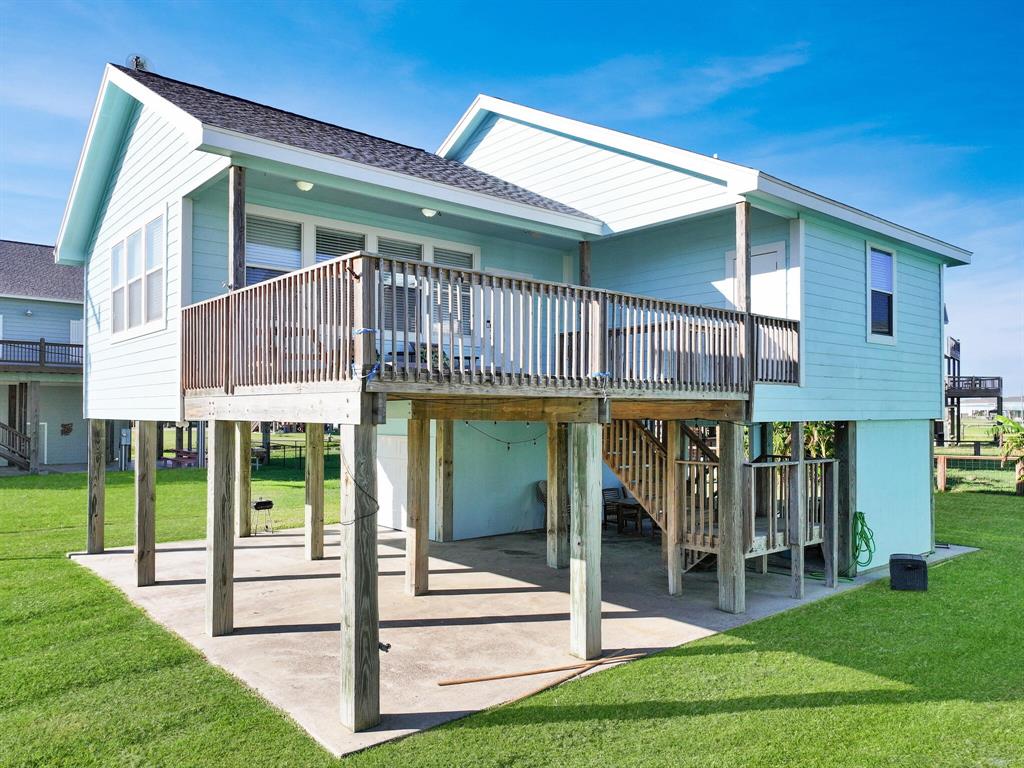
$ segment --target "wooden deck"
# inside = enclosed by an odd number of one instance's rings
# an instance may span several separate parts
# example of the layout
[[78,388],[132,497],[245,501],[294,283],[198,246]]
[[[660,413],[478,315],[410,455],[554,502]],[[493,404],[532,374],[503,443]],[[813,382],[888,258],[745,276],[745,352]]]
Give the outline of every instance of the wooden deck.
[[[357,252],[187,307],[183,312],[182,386],[189,418],[282,417],[266,413],[271,395],[309,402],[344,393],[377,392],[393,397],[445,397],[610,398],[622,400],[746,400],[753,381],[797,383],[799,372],[798,322],[578,286],[502,276]],[[747,333],[754,334],[755,361],[747,360]],[[225,397],[236,401],[230,413],[224,411]]]
[[83,345],[60,342],[51,342],[43,338],[37,340],[20,340],[0,339],[0,372],[40,373],[82,374],[83,361]]

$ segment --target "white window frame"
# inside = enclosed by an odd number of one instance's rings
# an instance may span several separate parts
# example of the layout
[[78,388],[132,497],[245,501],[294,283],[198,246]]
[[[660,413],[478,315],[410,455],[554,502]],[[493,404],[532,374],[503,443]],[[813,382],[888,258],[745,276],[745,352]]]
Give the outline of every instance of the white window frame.
[[[167,203],[163,203],[135,219],[130,226],[123,228],[119,236],[110,239],[104,247],[109,259],[115,247],[120,244],[122,248],[122,272],[123,280],[120,285],[124,292],[124,328],[118,331],[114,330],[113,296],[117,287],[113,283],[113,270],[111,262],[108,278],[108,295],[110,310],[110,317],[108,326],[112,342],[121,342],[166,329],[168,310],[167,282],[169,233],[169,207]],[[127,239],[137,232],[141,234],[142,242],[142,289],[141,308],[143,320],[139,326],[128,327],[128,317],[129,305],[128,300]],[[162,218],[162,231],[161,256],[159,266],[149,269],[146,265],[146,226],[158,218]],[[149,321],[145,320],[148,295],[148,276],[159,269],[163,271],[159,288],[162,310],[159,317]]]
[[[865,242],[865,252],[866,278],[865,284],[866,312],[866,339],[868,343],[891,346],[897,344],[898,290],[898,261],[896,249],[888,245],[870,241]],[[892,262],[892,331],[891,335],[877,334],[872,332],[872,307],[871,296],[872,292],[871,255],[873,249],[890,255]]]

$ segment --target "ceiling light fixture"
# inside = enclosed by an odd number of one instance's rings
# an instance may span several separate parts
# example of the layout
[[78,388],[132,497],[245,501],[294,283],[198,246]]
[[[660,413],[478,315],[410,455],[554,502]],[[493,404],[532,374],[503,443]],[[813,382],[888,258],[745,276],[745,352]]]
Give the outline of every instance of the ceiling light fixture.
[[439,215],[439,211],[429,208],[421,208],[422,215],[428,218],[432,218]]
[[314,186],[312,182],[300,180],[295,182],[296,186],[300,191],[304,192],[308,192],[312,190]]

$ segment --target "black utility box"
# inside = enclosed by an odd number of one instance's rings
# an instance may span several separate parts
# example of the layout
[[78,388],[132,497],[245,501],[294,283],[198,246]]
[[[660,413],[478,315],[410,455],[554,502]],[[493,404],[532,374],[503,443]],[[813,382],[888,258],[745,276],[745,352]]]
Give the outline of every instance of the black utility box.
[[889,559],[891,586],[892,590],[913,591],[926,591],[928,586],[927,565],[924,556],[913,554],[892,554]]

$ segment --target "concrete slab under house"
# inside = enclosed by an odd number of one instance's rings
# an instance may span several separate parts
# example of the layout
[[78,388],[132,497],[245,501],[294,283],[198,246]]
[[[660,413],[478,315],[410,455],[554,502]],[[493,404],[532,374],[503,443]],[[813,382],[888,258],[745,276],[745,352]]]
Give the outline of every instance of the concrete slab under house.
[[[509,648],[498,654],[479,634],[505,612],[521,618],[502,636],[525,665],[601,657],[612,650],[668,646],[840,588],[840,578],[883,566],[891,553],[932,553],[931,423],[942,416],[943,270],[970,262],[969,252],[758,171],[487,97],[478,98],[435,154],[143,71],[108,66],[55,248],[59,263],[85,266],[84,408],[89,424],[89,527],[85,563],[123,588],[153,615],[286,709],[338,753],[513,697],[536,681],[483,685],[460,698],[435,690],[448,649],[431,661],[406,656],[408,647],[461,648],[467,674],[508,670]],[[306,526],[292,547],[249,538],[251,433],[270,420],[306,424]],[[157,423],[203,421],[207,482],[207,541],[156,548]],[[104,472],[110,421],[134,421],[136,544],[131,552],[104,552]],[[279,667],[294,664],[295,638],[310,639],[313,671],[332,666],[331,674],[283,691]],[[324,499],[323,425],[339,425],[341,498]],[[325,534],[325,504],[340,509],[340,527]],[[865,524],[874,531],[874,550],[857,546]],[[823,580],[807,582],[810,557]],[[652,537],[619,536],[632,527]],[[295,632],[258,629],[291,624]]]

